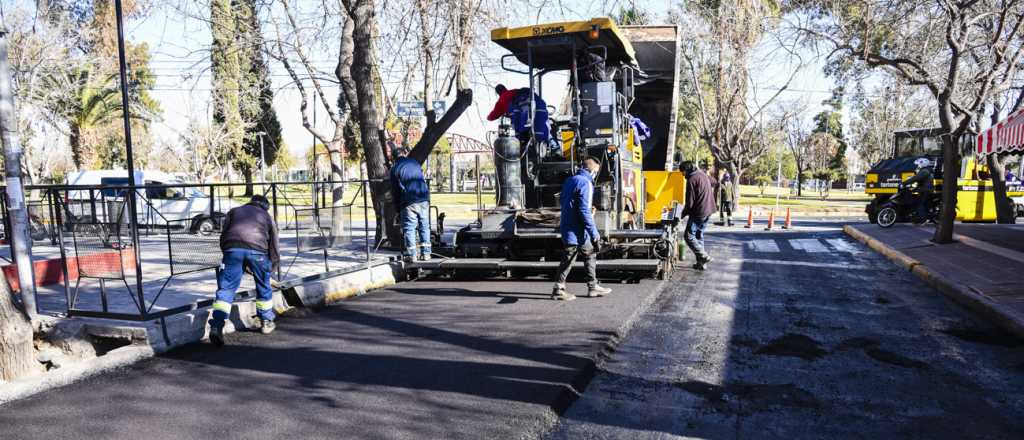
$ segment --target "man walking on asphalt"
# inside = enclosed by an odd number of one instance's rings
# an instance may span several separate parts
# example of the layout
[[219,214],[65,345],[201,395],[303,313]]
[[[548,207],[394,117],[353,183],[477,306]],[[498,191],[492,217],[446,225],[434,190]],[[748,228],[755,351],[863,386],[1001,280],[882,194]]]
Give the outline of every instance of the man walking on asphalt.
[[552,292],[552,299],[567,301],[575,299],[575,295],[566,292],[565,284],[577,256],[582,256],[587,274],[588,297],[600,297],[612,291],[599,285],[596,274],[596,261],[601,239],[591,211],[594,183],[601,169],[600,163],[595,158],[586,158],[579,172],[565,181],[562,186],[560,197],[561,212],[559,229],[562,236],[564,250],[559,267],[556,282]]
[[732,225],[733,186],[731,180],[731,175],[727,170],[718,181],[718,196],[720,220],[721,224],[731,227]]
[[688,217],[684,238],[685,241],[696,257],[696,262],[692,267],[698,270],[705,270],[707,266],[712,260],[704,248],[704,230],[712,214],[716,212],[714,193],[710,178],[702,171],[698,169],[692,161],[687,161],[682,163],[682,168],[686,177],[685,203],[684,204],[683,215]]
[[268,200],[263,195],[254,195],[248,204],[231,209],[224,219],[220,241],[223,257],[218,276],[218,288],[213,306],[213,318],[210,324],[210,341],[214,344],[220,346],[224,344],[223,333],[224,322],[230,314],[234,297],[241,281],[243,270],[252,274],[257,290],[256,308],[261,322],[261,333],[270,334],[275,328],[274,321],[275,317],[270,280],[273,269],[278,266],[280,260],[277,228],[268,212],[270,205]]
[[398,158],[390,172],[393,191],[399,203],[399,209],[401,224],[404,240],[403,257],[406,262],[412,262],[418,258],[422,261],[429,261],[432,253],[431,244],[429,214],[429,207],[430,193],[422,172],[421,164],[414,159],[407,156],[408,152],[400,149]]

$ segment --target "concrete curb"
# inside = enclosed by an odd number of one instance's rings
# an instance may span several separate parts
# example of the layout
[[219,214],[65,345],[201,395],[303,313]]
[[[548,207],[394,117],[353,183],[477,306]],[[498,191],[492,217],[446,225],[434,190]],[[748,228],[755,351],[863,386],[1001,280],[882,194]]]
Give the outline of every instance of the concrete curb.
[[[142,323],[132,326],[98,324],[91,321],[80,325],[84,326],[88,335],[96,337],[111,337],[132,341],[131,345],[112,350],[106,354],[38,375],[0,384],[0,405],[59,387],[149,358],[177,347],[202,341],[208,337],[208,322],[212,312],[209,307],[166,317],[162,326],[159,320]],[[371,290],[396,284],[396,280],[404,279],[401,264],[389,261],[379,261],[371,264],[369,268],[327,274],[323,277],[303,281],[274,292],[275,309],[280,313],[294,307],[322,307],[367,293]],[[225,333],[232,333],[237,329],[254,328],[259,324],[251,318],[256,314],[254,301],[236,301],[230,317],[230,323],[225,326]]]
[[850,225],[845,225],[843,229],[846,234],[866,245],[917,276],[927,284],[955,302],[967,308],[1019,338],[1024,338],[1024,317],[1006,310],[1002,306],[976,290],[948,278],[929,268],[920,262],[855,228]]

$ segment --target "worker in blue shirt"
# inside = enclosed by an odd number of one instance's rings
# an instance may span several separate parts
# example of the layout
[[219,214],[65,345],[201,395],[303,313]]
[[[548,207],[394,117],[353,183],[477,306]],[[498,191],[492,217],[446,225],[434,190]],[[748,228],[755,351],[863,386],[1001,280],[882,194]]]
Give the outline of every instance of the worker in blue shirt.
[[422,164],[416,160],[407,156],[408,152],[401,148],[397,153],[399,157],[392,168],[390,174],[394,197],[398,201],[401,224],[404,240],[403,257],[406,262],[411,262],[417,259],[421,261],[429,261],[431,257],[431,245],[429,211],[430,192],[422,171]]
[[588,297],[600,297],[612,291],[599,285],[596,274],[596,258],[599,251],[601,238],[591,211],[594,183],[601,169],[600,163],[595,158],[586,158],[578,173],[563,183],[560,198],[561,207],[559,228],[562,238],[564,250],[559,267],[556,282],[552,294],[553,299],[567,301],[575,299],[575,295],[565,292],[565,282],[578,255],[583,257],[587,274]]

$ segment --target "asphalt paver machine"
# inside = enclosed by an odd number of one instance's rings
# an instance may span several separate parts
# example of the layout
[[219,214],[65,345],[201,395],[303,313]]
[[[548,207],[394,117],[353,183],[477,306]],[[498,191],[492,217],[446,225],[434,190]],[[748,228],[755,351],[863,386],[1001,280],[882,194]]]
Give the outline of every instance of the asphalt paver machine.
[[444,272],[483,272],[514,277],[555,271],[563,250],[558,229],[560,189],[565,180],[576,173],[586,158],[595,158],[601,165],[593,196],[594,218],[605,242],[598,257],[598,275],[633,279],[668,276],[680,254],[680,219],[684,180],[673,161],[678,87],[677,76],[678,30],[673,26],[618,27],[610,18],[492,30],[492,41],[510,52],[501,59],[504,70],[527,76],[529,96],[541,96],[545,87],[564,87],[565,97],[560,106],[537,109],[537,102],[530,98],[529,127],[545,119],[537,117],[538,110],[549,114],[550,141],[540,141],[533,129],[521,143],[504,117],[493,145],[497,187],[495,207],[479,211],[478,220],[457,231],[451,243],[434,243],[447,257],[412,264],[411,268]]

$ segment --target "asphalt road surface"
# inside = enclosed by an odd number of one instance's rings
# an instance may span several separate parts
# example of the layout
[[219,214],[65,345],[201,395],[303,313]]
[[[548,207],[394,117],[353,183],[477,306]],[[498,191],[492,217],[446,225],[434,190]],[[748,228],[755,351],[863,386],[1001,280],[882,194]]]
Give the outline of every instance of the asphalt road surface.
[[281,320],[278,331],[268,337],[248,332],[229,335],[227,348],[196,344],[123,369],[0,407],[0,438],[103,438],[126,439],[236,438],[472,438],[742,438],[1020,438],[1024,424],[1024,344],[981,323],[912,276],[839,232],[839,223],[800,222],[795,233],[714,228],[708,244],[717,259],[708,273],[680,269],[668,283],[615,284],[611,297],[562,303],[546,299],[549,281],[424,281],[402,284],[334,306]]
[[[289,438],[429,439],[454,438],[479,439],[534,438],[552,426],[558,414],[568,406],[593,374],[594,360],[628,327],[643,306],[651,304],[661,283],[615,284],[616,293],[604,298],[562,302],[549,299],[550,281],[432,281],[405,283],[301,316],[281,319],[274,334],[240,333],[228,335],[226,348],[196,343],[131,367],[0,407],[0,440],[93,438],[134,440],[200,438],[284,439]],[[569,286],[582,294],[583,284]]]
[[774,439],[819,438],[1024,439],[1024,342],[982,323],[908,273],[823,222],[807,232],[780,233],[715,231],[710,239],[715,271],[683,274],[665,290],[591,382],[583,396],[576,401],[546,438],[649,438]]

